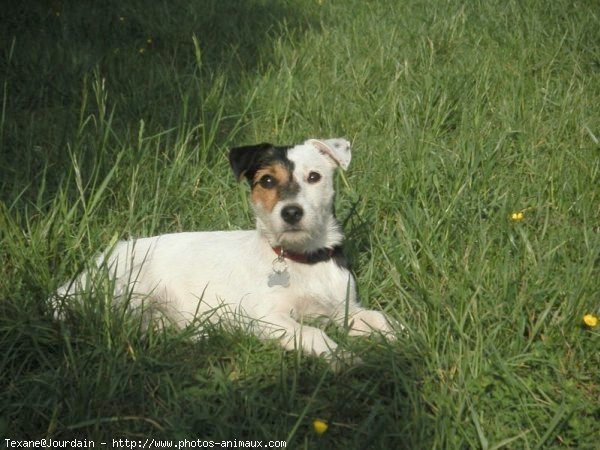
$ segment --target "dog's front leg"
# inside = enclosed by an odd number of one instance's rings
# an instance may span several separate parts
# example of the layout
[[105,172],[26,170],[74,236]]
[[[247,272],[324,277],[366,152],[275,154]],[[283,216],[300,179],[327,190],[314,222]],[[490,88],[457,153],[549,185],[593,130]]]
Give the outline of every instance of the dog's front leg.
[[351,311],[348,318],[349,330],[349,335],[354,336],[368,336],[374,333],[381,333],[388,339],[395,339],[394,329],[391,326],[390,321],[385,314],[379,311],[358,308],[353,311]]
[[286,350],[300,350],[309,355],[330,357],[336,352],[337,344],[326,335],[327,334],[318,328],[299,323],[290,316],[283,313],[265,315],[260,321],[255,322],[252,328],[254,332],[259,338],[268,339],[277,339]]

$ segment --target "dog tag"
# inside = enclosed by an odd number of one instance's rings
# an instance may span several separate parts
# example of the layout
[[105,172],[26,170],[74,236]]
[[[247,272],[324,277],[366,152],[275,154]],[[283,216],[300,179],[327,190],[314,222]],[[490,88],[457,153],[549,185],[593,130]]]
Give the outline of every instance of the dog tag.
[[290,276],[287,270],[279,272],[274,272],[269,275],[268,282],[268,287],[280,286],[285,287],[289,287],[290,283]]
[[283,255],[283,251],[278,257],[273,260],[272,264],[273,272],[269,275],[268,282],[268,286],[271,287],[276,286],[289,287],[290,283],[290,276],[288,271],[288,267]]

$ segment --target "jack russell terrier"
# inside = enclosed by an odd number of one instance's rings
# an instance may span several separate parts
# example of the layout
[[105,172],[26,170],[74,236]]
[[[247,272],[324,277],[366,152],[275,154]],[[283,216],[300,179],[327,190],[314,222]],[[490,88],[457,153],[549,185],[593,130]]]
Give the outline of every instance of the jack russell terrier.
[[256,230],[175,233],[120,242],[96,259],[94,268],[58,290],[56,297],[66,299],[90,288],[95,270],[108,270],[116,301],[127,299],[132,307],[158,310],[174,323],[184,326],[196,317],[205,315],[209,321],[241,325],[262,339],[277,339],[286,350],[300,349],[309,354],[323,356],[331,360],[336,356],[337,344],[319,328],[304,323],[304,318],[327,317],[341,326],[347,326],[349,335],[366,336],[376,332],[393,340],[394,334],[389,320],[382,312],[365,309],[358,304],[355,281],[347,266],[340,246],[344,236],[333,214],[334,174],[337,167],[346,170],[351,160],[350,142],[338,138],[325,140],[310,139],[296,146],[275,146],[269,143],[232,148],[229,155],[230,164],[236,179],[246,178],[251,187],[250,198],[256,217]]

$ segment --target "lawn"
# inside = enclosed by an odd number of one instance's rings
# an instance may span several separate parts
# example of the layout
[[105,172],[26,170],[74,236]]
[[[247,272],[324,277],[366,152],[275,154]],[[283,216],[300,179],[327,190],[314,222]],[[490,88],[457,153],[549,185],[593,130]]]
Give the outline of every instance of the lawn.
[[[87,439],[102,448],[150,446],[145,439],[199,441],[287,441],[287,448],[326,449],[597,449],[600,441],[600,327],[583,321],[585,314],[600,316],[600,9],[597,1],[464,1],[205,0],[70,2],[23,1],[4,5],[0,14],[0,434],[3,447],[29,439]],[[245,185],[236,183],[227,165],[228,147],[266,141],[280,144],[297,143],[311,137],[342,137],[353,141],[353,161],[347,173],[337,178],[336,212],[346,231],[345,249],[357,278],[362,304],[385,311],[407,328],[394,342],[348,339],[341,330],[327,329],[346,348],[360,355],[365,364],[334,374],[323,360],[281,350],[276,344],[215,326],[142,330],[135,315],[110,310],[110,290],[100,288],[63,321],[54,320],[48,295],[79,272],[97,253],[118,239],[189,230],[245,229],[254,226]],[[315,419],[327,423],[326,432],[315,432]]]

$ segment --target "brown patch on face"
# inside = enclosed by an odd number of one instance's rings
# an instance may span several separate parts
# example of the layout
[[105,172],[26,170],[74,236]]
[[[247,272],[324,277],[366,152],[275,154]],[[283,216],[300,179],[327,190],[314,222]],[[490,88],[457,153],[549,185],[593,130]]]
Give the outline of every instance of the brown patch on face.
[[[281,163],[275,163],[263,167],[256,171],[254,176],[251,194],[251,198],[253,203],[261,206],[270,213],[278,202],[281,200],[282,194],[290,183],[292,183],[292,175],[288,169]],[[260,182],[267,176],[272,177],[273,183],[269,184]]]

